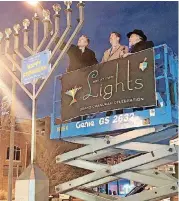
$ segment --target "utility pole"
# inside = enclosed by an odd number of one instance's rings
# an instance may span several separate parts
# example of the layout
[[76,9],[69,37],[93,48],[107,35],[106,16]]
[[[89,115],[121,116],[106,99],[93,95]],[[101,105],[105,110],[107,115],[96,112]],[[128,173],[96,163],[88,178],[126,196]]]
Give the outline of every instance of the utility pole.
[[[14,142],[15,126],[15,110],[16,94],[16,83],[14,79],[12,79],[12,84],[11,101],[11,108],[10,112],[11,118],[10,117],[11,121],[10,138],[10,154],[9,161],[8,178],[8,201],[12,201],[12,197],[13,181],[13,168],[14,152]],[[12,70],[15,75],[16,73],[16,69],[14,65]],[[14,53],[13,56],[14,60],[16,57],[16,56]]]
[[[12,80],[12,84],[11,97],[11,101],[10,118],[11,122],[10,129],[10,149],[9,160],[8,179],[8,201],[12,201],[12,197],[13,181],[13,169],[14,151],[14,147],[15,129],[15,113],[16,95],[16,82],[13,78]],[[13,28],[15,32],[14,35],[14,47],[15,51],[17,49],[19,45],[19,40],[18,42],[17,38],[19,34],[20,26],[17,24],[16,26],[15,24]],[[11,29],[6,29],[5,31],[6,35],[5,54],[8,54],[9,49],[10,45],[10,36],[12,32]],[[12,72],[16,77],[16,68],[14,63],[12,63]],[[16,53],[14,52],[12,56],[13,60],[16,61]]]

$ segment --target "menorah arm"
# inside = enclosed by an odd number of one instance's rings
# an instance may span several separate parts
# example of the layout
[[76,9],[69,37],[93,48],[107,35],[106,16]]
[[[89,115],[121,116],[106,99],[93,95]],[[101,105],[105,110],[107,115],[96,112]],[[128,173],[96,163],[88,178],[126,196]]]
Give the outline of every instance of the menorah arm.
[[[65,42],[63,42],[59,49],[62,50],[63,50],[67,43]],[[60,38],[58,37],[57,37],[56,42],[57,44]],[[74,46],[76,45],[72,45],[70,46]]]
[[61,46],[66,38],[71,28],[71,12],[73,12],[69,9],[66,10],[67,14],[67,26],[65,30],[60,38],[60,39],[52,52],[49,62],[50,63],[51,63],[54,56],[57,51]]
[[20,53],[19,48],[19,34],[17,33],[18,34],[14,34],[14,51],[16,54],[17,55],[22,59],[20,60],[24,59],[24,56]]
[[24,59],[24,56],[20,53],[18,49],[14,49],[14,52],[22,59]]
[[28,42],[28,30],[24,30],[24,41],[22,42],[24,42],[23,46],[24,44],[24,49],[28,50],[26,51],[29,52],[29,54],[33,55],[34,54],[33,50],[29,47]]
[[20,72],[22,72],[21,67],[19,65],[13,58],[9,53],[5,53],[6,58],[17,68]]
[[43,46],[48,39],[49,35],[49,32],[48,27],[50,22],[48,20],[44,20],[44,36],[40,44],[37,48],[35,52],[36,52],[36,53],[40,51]]
[[59,56],[52,67],[52,70],[56,68],[59,63],[59,62],[65,54],[69,49],[73,40],[77,34],[78,34],[81,29],[83,25],[83,22],[79,22],[79,23],[71,36],[64,48],[61,52]]
[[[52,69],[48,76],[47,77],[43,82],[39,88],[36,94],[35,98],[37,98],[39,95],[41,91],[45,85],[47,81],[57,66],[59,62],[68,50],[69,49],[72,42],[74,38],[81,29],[83,25],[84,21],[84,5],[85,4],[81,3],[77,6],[79,6],[79,22],[73,33],[67,43],[63,50],[61,52],[58,58],[52,67]],[[64,41],[59,41],[58,43],[60,42],[60,44]]]
[[10,42],[9,38],[6,38],[5,43],[5,54],[4,54],[7,59],[21,72],[21,67],[19,65],[8,52],[9,48]]
[[28,45],[24,45],[24,49],[26,49],[29,53],[29,54],[33,55],[33,51]]
[[59,30],[60,26],[59,28],[60,19],[60,15],[59,14],[55,14],[54,16],[55,20],[55,32],[52,37],[50,41],[46,47],[45,49],[50,49],[51,45],[55,42],[55,40],[57,37],[59,33]]
[[0,63],[2,68],[6,69],[7,71],[11,76],[17,83],[25,92],[31,99],[33,98],[32,95],[27,89],[16,76],[15,76],[13,71],[1,60]]
[[33,34],[33,49],[34,53],[35,53],[38,47],[38,31],[39,19],[38,15],[35,14],[33,18],[34,23]]

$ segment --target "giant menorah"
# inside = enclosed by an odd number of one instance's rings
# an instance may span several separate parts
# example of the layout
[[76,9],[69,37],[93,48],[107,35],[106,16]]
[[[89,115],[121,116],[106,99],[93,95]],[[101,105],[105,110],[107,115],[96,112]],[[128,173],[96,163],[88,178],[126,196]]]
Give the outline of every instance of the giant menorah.
[[[54,22],[51,21],[50,16],[50,11],[46,9],[43,9],[43,20],[40,19],[37,13],[35,13],[32,19],[33,23],[33,47],[30,47],[29,42],[30,20],[26,19],[23,20],[23,40],[20,36],[21,25],[17,24],[13,25],[14,32],[12,40],[11,39],[12,32],[11,28],[5,29],[5,40],[3,40],[3,33],[0,33],[0,45],[1,57],[4,57],[1,61],[1,67],[5,69],[9,74],[12,78],[14,83],[12,92],[15,96],[15,88],[16,82],[28,96],[32,101],[32,126],[31,149],[31,165],[35,164],[36,158],[36,122],[37,100],[42,90],[55,69],[59,64],[61,60],[65,54],[68,50],[73,40],[78,33],[81,29],[84,21],[84,3],[80,1],[77,5],[79,12],[79,18],[78,23],[63,49],[59,54],[57,59],[54,62],[54,57],[64,42],[68,35],[72,27],[71,22],[72,15],[72,11],[71,6],[72,2],[66,1],[65,3],[66,7],[65,11],[66,15],[66,28],[61,36],[59,36],[60,24],[60,17],[61,7],[58,3],[53,5],[54,15]],[[43,50],[51,50],[49,61],[52,65],[51,70],[38,88],[37,87],[37,83],[38,79],[34,79],[31,84],[32,84],[32,92],[21,82],[21,77],[23,73],[21,66],[21,61],[25,59],[23,52],[26,51],[31,56],[37,54]],[[15,103],[15,98],[12,97],[11,116],[11,135],[10,152],[9,175],[9,192],[8,201],[11,201],[12,181],[13,155],[14,139],[14,129],[15,119],[14,115]],[[23,200],[37,201],[43,200],[45,201],[49,199],[47,195],[48,191],[46,187],[47,192],[44,192],[44,195],[41,194],[40,197],[36,196],[38,190],[36,184],[32,185],[31,191],[33,189],[34,194],[31,198],[25,195],[19,197],[22,190],[18,185],[16,191],[17,195],[16,200],[22,199]],[[39,34],[38,30],[40,21],[42,21],[43,25],[44,33],[43,37],[41,41],[39,41]],[[23,46],[24,50],[20,53],[20,41],[23,41]],[[53,49],[51,48],[55,42],[58,36],[60,38]],[[9,65],[9,61],[13,65],[12,69]],[[53,22],[54,24],[54,30],[52,33]],[[2,50],[3,43],[5,48]],[[9,52],[13,49],[13,53]],[[33,167],[33,171],[35,171],[34,166]],[[20,71],[17,74],[16,71]],[[29,189],[29,185],[27,188]]]

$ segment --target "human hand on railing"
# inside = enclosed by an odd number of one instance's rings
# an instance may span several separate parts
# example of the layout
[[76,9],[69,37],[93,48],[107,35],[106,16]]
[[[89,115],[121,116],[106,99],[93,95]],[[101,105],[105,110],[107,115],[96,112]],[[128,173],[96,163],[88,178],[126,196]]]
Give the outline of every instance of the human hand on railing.
[[132,55],[132,53],[126,53],[121,56],[124,58],[125,58],[130,55]]

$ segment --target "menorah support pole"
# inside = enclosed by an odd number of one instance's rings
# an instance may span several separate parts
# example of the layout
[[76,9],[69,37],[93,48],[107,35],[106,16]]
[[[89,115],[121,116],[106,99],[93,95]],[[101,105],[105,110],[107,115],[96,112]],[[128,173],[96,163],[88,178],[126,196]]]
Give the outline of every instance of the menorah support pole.
[[31,145],[31,164],[34,164],[36,159],[36,100],[35,96],[36,90],[35,92],[36,86],[35,81],[34,79],[33,86],[33,92],[32,107],[32,130]]
[[37,101],[35,97],[36,87],[36,80],[34,80],[33,83],[32,105],[32,127],[31,148],[31,163],[24,171],[16,181],[15,196],[15,200],[18,201],[22,200],[27,201],[48,201],[49,193],[49,182],[48,178],[42,170],[35,164],[36,160],[36,118],[37,106],[36,108]]
[[[15,125],[15,112],[16,96],[16,84],[15,80],[12,80],[12,85],[11,102],[11,109],[10,113],[11,117],[11,121],[10,138],[10,147],[9,151],[10,151],[9,157],[9,161],[8,178],[8,201],[12,201],[12,197],[13,181],[13,168],[14,152],[14,141]],[[16,73],[16,69],[14,63],[13,66],[12,70],[14,74]],[[13,59],[16,59],[16,55],[14,53],[13,55]]]

